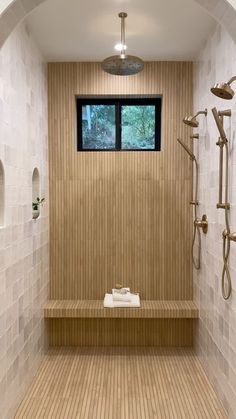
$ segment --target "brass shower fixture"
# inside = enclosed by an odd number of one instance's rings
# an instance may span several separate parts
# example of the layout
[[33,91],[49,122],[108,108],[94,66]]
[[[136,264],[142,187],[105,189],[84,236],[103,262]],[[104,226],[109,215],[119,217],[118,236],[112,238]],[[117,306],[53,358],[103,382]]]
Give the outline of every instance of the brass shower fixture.
[[[232,289],[231,277],[229,269],[229,265],[230,245],[231,241],[236,241],[236,232],[231,233],[230,229],[228,212],[230,209],[230,204],[228,201],[228,179],[229,153],[228,140],[224,128],[224,117],[231,117],[231,110],[217,111],[217,109],[213,107],[212,111],[220,136],[216,144],[220,148],[219,171],[219,200],[217,204],[217,209],[224,209],[225,219],[225,228],[222,234],[223,242],[223,266],[221,283],[222,291],[222,295],[225,300],[229,299]],[[222,198],[223,194],[223,176],[224,148],[225,150],[225,173],[224,180],[225,184],[224,191],[224,203]]]
[[194,222],[194,225],[199,228],[202,228],[203,233],[206,234],[207,234],[208,228],[208,223],[206,214],[205,213],[202,217],[202,219],[196,218]]
[[180,144],[183,147],[190,157],[191,160],[195,160],[196,162],[196,159],[194,155],[190,149],[182,140],[178,138],[177,140]]
[[[207,218],[205,214],[203,216],[201,220],[197,216],[197,206],[199,205],[198,198],[198,179],[199,175],[198,170],[198,164],[195,156],[190,149],[182,140],[178,138],[177,140],[184,149],[188,154],[190,158],[190,160],[194,162],[195,166],[195,194],[193,190],[193,199],[189,202],[191,203],[189,204],[194,206],[194,220],[193,224],[194,226],[192,243],[191,250],[192,262],[196,269],[199,270],[201,265],[201,239],[200,228],[202,228],[204,234],[206,234],[208,229],[208,223]],[[195,242],[196,238],[196,235],[198,235],[198,243],[199,241],[197,260],[195,260],[193,252]]]
[[236,80],[236,76],[233,76],[227,83],[223,82],[219,83],[216,83],[211,89],[211,91],[214,95],[223,99],[230,100],[234,97],[235,92],[234,91],[231,87],[231,83]]
[[189,136],[191,137],[189,138],[194,139],[199,139],[199,134],[197,133]]
[[205,111],[201,111],[197,112],[194,116],[185,116],[185,118],[183,120],[184,123],[189,126],[193,128],[197,128],[199,125],[199,123],[196,118],[198,115],[202,114],[206,116],[207,116],[207,109],[203,110]]

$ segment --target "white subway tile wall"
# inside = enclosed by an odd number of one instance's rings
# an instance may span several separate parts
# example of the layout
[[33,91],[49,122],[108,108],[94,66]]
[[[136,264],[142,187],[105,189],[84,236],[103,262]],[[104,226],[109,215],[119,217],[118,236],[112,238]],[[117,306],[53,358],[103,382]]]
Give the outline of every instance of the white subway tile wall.
[[[28,387],[41,361],[44,349],[47,345],[45,334],[42,307],[48,296],[48,272],[49,268],[48,253],[48,169],[47,106],[47,67],[23,23],[10,36],[0,51],[0,159],[3,164],[5,173],[5,210],[4,225],[0,227],[0,419],[9,419],[13,417],[17,406]],[[32,220],[32,175],[34,167],[39,168],[40,178],[40,195],[46,198],[46,202],[41,211],[41,217],[37,220]]]
[[[222,232],[225,227],[223,210],[215,209],[218,201],[219,147],[215,146],[219,136],[211,110],[215,105],[219,110],[232,109],[232,119],[226,118],[224,122],[229,141],[230,156],[229,171],[230,187],[229,185],[230,219],[231,231],[236,231],[236,97],[230,101],[219,99],[210,92],[210,88],[214,83],[229,80],[231,76],[236,75],[236,45],[225,30],[218,26],[215,31],[206,43],[198,60],[194,66],[194,110],[208,108],[208,116],[200,118],[200,126],[195,131],[200,133],[200,139],[195,141],[194,149],[200,163],[200,178],[199,189],[200,199],[199,214],[207,213],[209,223],[208,235],[202,237],[202,266],[200,272],[194,271],[194,297],[200,309],[200,318],[197,330],[196,341],[197,352],[214,386],[228,413],[230,419],[236,418],[236,243],[231,242],[230,269],[233,289],[231,298],[227,301],[223,300],[221,293],[222,253]],[[236,89],[236,82],[232,87]]]

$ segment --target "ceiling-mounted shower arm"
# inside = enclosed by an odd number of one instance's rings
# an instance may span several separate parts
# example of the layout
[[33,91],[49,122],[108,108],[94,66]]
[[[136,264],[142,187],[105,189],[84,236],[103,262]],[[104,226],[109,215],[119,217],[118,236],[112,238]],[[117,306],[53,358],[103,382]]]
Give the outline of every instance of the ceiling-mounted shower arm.
[[122,48],[120,54],[120,56],[123,60],[125,57],[125,46],[126,48],[125,41],[125,18],[128,16],[127,13],[123,12],[120,12],[118,16],[121,18],[121,44]]

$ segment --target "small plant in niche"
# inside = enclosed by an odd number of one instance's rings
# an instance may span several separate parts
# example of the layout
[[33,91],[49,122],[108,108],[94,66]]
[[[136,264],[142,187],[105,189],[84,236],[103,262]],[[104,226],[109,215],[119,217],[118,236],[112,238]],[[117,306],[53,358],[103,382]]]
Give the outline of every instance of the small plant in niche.
[[37,197],[35,202],[32,202],[32,217],[33,219],[37,219],[39,217],[40,213],[40,205],[42,205],[45,200],[45,198],[41,198]]

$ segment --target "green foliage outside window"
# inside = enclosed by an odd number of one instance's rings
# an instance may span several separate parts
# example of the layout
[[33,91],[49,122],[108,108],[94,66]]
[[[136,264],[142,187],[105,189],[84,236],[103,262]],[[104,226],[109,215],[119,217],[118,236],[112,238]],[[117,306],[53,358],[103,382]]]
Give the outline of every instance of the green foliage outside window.
[[99,99],[85,100],[78,100],[78,150],[160,150],[160,123],[161,99],[151,100],[147,99],[143,100],[133,99],[135,100],[105,100],[99,104]]

